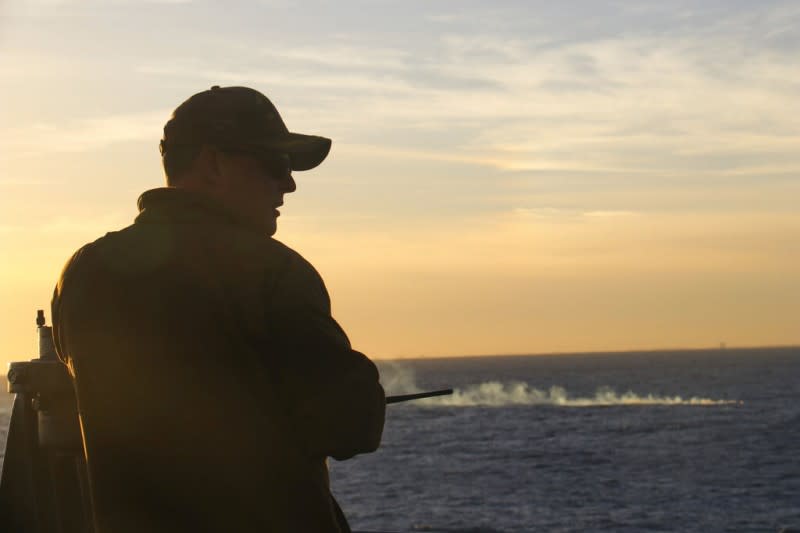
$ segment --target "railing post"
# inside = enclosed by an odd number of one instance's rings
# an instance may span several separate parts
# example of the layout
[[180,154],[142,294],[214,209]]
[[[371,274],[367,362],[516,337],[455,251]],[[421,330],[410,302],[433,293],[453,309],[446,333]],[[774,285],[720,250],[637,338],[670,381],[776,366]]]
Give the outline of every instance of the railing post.
[[37,317],[40,357],[31,361],[10,363],[8,374],[8,392],[16,394],[9,424],[3,468],[0,477],[0,525],[4,530],[22,533],[91,533],[93,529],[88,477],[84,456],[74,390],[66,368],[57,358],[53,348],[51,328],[44,326],[44,314],[40,311]]

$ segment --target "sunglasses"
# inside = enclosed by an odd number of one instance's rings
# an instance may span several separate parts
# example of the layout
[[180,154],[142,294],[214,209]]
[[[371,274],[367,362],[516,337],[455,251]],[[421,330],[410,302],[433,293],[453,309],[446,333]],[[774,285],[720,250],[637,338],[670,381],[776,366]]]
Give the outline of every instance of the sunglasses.
[[267,175],[274,179],[283,180],[291,178],[292,171],[290,157],[286,154],[269,153],[256,150],[239,148],[235,149],[224,150],[229,153],[244,155],[250,156],[257,160],[263,172]]

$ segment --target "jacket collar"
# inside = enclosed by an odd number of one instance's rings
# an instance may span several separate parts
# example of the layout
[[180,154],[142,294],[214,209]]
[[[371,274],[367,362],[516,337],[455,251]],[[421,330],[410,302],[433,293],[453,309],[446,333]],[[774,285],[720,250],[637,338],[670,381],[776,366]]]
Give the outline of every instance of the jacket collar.
[[162,223],[167,222],[241,225],[253,231],[264,232],[248,222],[242,217],[210,196],[197,192],[175,187],[163,187],[146,191],[138,198],[137,205],[140,212],[134,221],[138,223]]

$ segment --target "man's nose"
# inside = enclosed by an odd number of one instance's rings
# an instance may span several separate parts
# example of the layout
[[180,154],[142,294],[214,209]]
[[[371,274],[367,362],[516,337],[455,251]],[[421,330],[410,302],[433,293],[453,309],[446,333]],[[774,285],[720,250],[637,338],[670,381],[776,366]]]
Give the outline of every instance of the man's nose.
[[289,193],[294,192],[296,189],[296,183],[294,179],[290,173],[285,181],[284,179],[284,192]]

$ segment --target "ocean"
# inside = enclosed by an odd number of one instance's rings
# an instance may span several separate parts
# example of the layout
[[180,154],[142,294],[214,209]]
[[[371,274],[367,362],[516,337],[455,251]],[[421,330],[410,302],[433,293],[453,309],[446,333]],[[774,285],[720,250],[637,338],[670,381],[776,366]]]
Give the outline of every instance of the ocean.
[[[620,531],[625,532],[777,532],[784,528],[800,528],[800,348],[782,348],[568,355],[423,359],[379,362],[383,382],[389,395],[441,388],[455,388],[454,396],[389,405],[381,449],[343,462],[329,461],[334,492],[355,531],[479,533]],[[3,450],[10,395],[0,405],[0,446]]]
[[767,532],[800,526],[800,349],[729,350],[414,360],[379,364],[388,394],[449,387],[456,389],[454,397],[389,405],[382,446],[376,453],[330,464],[333,490],[355,530],[369,531],[478,533],[615,531],[620,532]]

